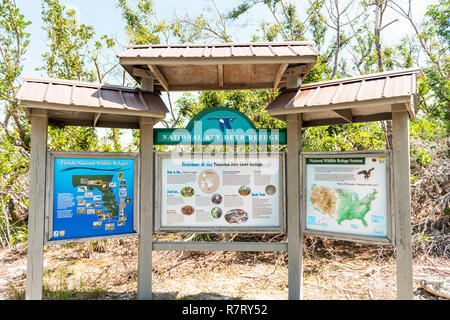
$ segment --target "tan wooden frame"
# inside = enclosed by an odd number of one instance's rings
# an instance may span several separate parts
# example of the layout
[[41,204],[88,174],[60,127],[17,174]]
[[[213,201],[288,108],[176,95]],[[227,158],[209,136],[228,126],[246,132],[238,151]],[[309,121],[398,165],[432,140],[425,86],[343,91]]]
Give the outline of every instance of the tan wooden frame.
[[[354,151],[332,152],[306,152],[300,153],[301,163],[303,175],[302,176],[301,183],[302,197],[301,195],[302,208],[301,212],[302,228],[301,232],[305,235],[310,236],[315,236],[329,238],[339,240],[355,241],[365,243],[385,245],[395,245],[395,227],[392,206],[392,185],[391,181],[392,169],[390,157],[391,152],[387,150],[375,150],[371,151]],[[384,157],[386,162],[386,194],[387,202],[386,206],[387,210],[386,219],[387,236],[385,238],[368,236],[356,235],[307,229],[306,226],[306,204],[308,200],[306,190],[306,158],[320,158],[324,157],[333,158],[357,157]]]
[[[139,228],[139,199],[140,195],[138,191],[140,188],[140,174],[139,170],[140,166],[139,159],[139,153],[105,152],[81,152],[59,151],[48,151],[47,154],[46,195],[45,214],[45,233],[44,244],[48,245],[75,242],[91,241],[127,237],[137,236]],[[72,158],[90,158],[94,159],[99,158],[104,158],[127,159],[132,158],[135,160],[134,167],[134,184],[133,188],[134,192],[133,211],[133,224],[134,232],[119,234],[77,238],[60,240],[52,240],[53,222],[53,206],[54,194],[53,190],[54,186],[54,160],[59,157]]]
[[[261,227],[248,227],[244,226],[238,227],[179,227],[161,226],[161,206],[160,199],[162,196],[161,188],[162,178],[161,170],[160,169],[162,160],[171,157],[173,153],[163,152],[158,152],[154,154],[155,172],[155,195],[154,228],[154,233],[167,232],[192,233],[193,232],[216,233],[283,233],[286,231],[285,202],[285,154],[282,152],[278,152],[266,153],[269,155],[275,155],[279,157],[279,165],[280,173],[279,177],[280,195],[279,208],[280,206],[279,219],[279,226]],[[237,152],[227,156],[242,157],[264,155],[256,152]],[[202,153],[193,152],[195,153],[188,153],[189,155],[198,156],[205,155]],[[223,153],[212,153],[207,155],[223,155]]]

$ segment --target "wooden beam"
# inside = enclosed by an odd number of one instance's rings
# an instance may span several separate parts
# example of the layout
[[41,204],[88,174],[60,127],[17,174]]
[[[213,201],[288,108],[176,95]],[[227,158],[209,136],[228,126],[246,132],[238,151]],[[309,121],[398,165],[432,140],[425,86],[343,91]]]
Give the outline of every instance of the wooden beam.
[[[321,105],[309,105],[310,102],[314,100],[312,95],[311,98],[304,105],[296,107],[283,108],[275,109],[268,110],[270,116],[271,115],[284,114],[297,113],[320,112],[325,111],[346,109],[353,108],[351,109],[360,108],[371,108],[373,112],[377,112],[379,110],[378,107],[380,106],[384,109],[385,105],[400,103],[408,103],[412,97],[408,96],[404,96],[388,98],[382,98],[369,100],[365,100],[356,102],[348,102],[335,104]],[[320,87],[318,87],[314,90],[316,90]]]
[[340,117],[349,123],[352,123],[353,121],[353,115],[351,109],[349,108],[350,109],[345,109],[333,110],[334,114],[335,113]]
[[[145,92],[146,91],[154,92],[154,78],[142,78],[141,83],[141,88],[145,88]],[[145,100],[143,100],[141,101],[145,102]]]
[[26,300],[42,300],[44,239],[45,205],[46,177],[47,141],[47,132],[48,120],[46,110],[32,110],[31,119],[31,140],[30,185],[28,221],[28,240],[27,263],[26,286]]
[[278,86],[282,77],[286,70],[288,66],[288,64],[280,64],[280,66],[277,73],[273,83],[273,87],[275,90]]
[[139,213],[140,217],[139,232],[138,259],[138,287],[137,298],[140,300],[152,300],[152,252],[153,248],[152,244],[153,224],[153,119],[149,118],[141,118],[140,122],[140,208]]
[[[96,124],[97,129],[101,127],[109,128],[132,129],[139,129],[139,122],[135,121],[136,122],[128,121],[122,121],[118,119],[116,120],[103,121],[100,119]],[[49,118],[49,124],[52,124],[60,126],[81,126],[92,127],[92,120],[75,119],[55,118]],[[155,119],[156,122],[160,119]]]
[[301,75],[293,74],[294,75],[290,75],[286,76],[286,88],[289,89],[295,89],[300,87],[301,85]]
[[278,251],[285,252],[287,251],[287,243],[275,242],[167,242],[163,241],[161,242],[153,242],[153,251],[245,251],[252,252],[250,251],[274,252]]
[[217,65],[218,73],[218,84],[219,88],[222,88],[224,86],[224,82],[223,81],[224,77],[223,73],[224,71],[223,64],[219,64]]
[[169,85],[167,81],[156,65],[148,65],[149,68],[152,73],[157,79],[162,86],[166,91],[169,91]]
[[174,65],[193,64],[197,65],[208,64],[212,65],[223,64],[256,64],[263,63],[261,64],[270,63],[275,64],[288,63],[292,64],[296,63],[300,64],[315,63],[317,62],[317,56],[313,55],[306,56],[264,56],[222,57],[151,57],[147,58],[139,57],[123,57],[119,58],[120,65]]
[[94,118],[93,127],[95,128],[97,124],[99,118],[101,114],[102,113],[96,113],[94,114]]
[[393,146],[392,150],[393,158],[393,203],[395,222],[395,240],[397,267],[397,298],[403,300],[413,300],[413,283],[411,230],[410,179],[409,130],[408,123],[409,118],[408,114],[405,110],[404,112],[396,112],[392,113],[392,130]]
[[273,82],[268,82],[266,83],[239,83],[229,84],[224,83],[222,88],[215,84],[197,85],[174,85],[170,86],[170,91],[199,91],[222,90],[235,90],[258,89],[273,89]]
[[137,68],[133,67],[131,72],[133,76],[135,76],[143,78],[148,78],[153,79],[154,77],[152,73],[148,70],[141,68]]
[[[98,113],[99,107],[89,106],[70,106],[70,112],[67,105],[61,104],[52,103],[48,103],[29,101],[23,101],[21,106],[33,109],[37,108],[41,109],[56,110],[69,113],[74,112],[81,112]],[[159,118],[163,119],[166,115],[166,112],[146,111],[127,109],[127,110],[120,108],[103,108],[102,110],[104,114],[108,114],[132,116],[139,116]]]
[[[321,126],[330,125],[347,124],[348,122],[341,117],[339,118],[332,118],[312,120],[307,121],[303,121],[303,127]],[[379,113],[377,114],[369,115],[353,116],[353,123],[369,122],[373,121],[392,120],[392,113]]]
[[290,300],[298,300],[302,298],[302,257],[303,241],[300,228],[300,159],[299,154],[301,147],[301,130],[302,124],[301,119],[301,115],[294,114],[292,115],[287,115],[287,157],[286,161],[287,165],[286,169],[287,175],[287,191],[286,195],[287,201],[287,221],[288,243],[288,286],[289,290],[288,295]]
[[306,66],[304,65],[297,65],[299,66],[290,67],[286,69],[285,74],[288,75],[298,75],[306,73]]
[[408,109],[406,103],[399,103],[395,104],[392,104],[391,107],[391,112],[401,112],[408,111]]

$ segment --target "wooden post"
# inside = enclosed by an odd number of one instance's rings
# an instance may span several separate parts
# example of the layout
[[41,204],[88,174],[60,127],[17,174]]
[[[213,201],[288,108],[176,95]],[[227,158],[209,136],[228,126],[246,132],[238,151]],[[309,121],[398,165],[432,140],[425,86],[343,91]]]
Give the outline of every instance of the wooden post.
[[287,115],[287,195],[287,220],[288,242],[288,276],[289,300],[297,300],[302,299],[302,263],[303,241],[300,231],[300,177],[299,172],[300,166],[299,159],[299,155],[301,139],[301,119],[299,115],[295,114]]
[[154,120],[151,118],[141,118],[140,121],[140,208],[139,213],[140,217],[138,259],[138,291],[137,296],[139,300],[148,300],[152,299],[152,254],[153,246],[152,242],[153,228],[153,126]]
[[410,210],[410,170],[409,147],[409,130],[408,123],[409,117],[407,112],[392,112],[393,140],[393,183],[395,222],[395,238],[397,265],[397,299],[413,299],[413,282],[412,259],[411,233]]
[[30,186],[28,221],[28,240],[27,263],[26,290],[26,300],[42,300],[43,267],[44,231],[45,207],[45,196],[47,136],[48,117],[45,110],[39,110],[33,109],[31,116],[31,139],[30,172]]

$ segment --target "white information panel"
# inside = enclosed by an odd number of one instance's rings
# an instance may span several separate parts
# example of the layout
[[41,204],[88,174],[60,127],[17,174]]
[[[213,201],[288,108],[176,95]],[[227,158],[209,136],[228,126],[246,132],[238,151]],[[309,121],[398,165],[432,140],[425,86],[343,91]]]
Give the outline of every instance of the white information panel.
[[157,183],[156,196],[159,200],[156,210],[156,227],[158,231],[183,231],[234,232],[247,231],[252,232],[265,231],[283,231],[284,225],[283,205],[284,201],[283,175],[284,167],[284,155],[279,153],[231,154],[197,154],[157,153],[156,169],[159,176]]
[[304,205],[306,213],[305,230],[310,231],[318,231],[333,234],[349,235],[355,238],[362,237],[380,239],[390,239],[390,212],[389,153],[357,154],[327,154],[304,155],[303,163],[305,176],[304,181]]

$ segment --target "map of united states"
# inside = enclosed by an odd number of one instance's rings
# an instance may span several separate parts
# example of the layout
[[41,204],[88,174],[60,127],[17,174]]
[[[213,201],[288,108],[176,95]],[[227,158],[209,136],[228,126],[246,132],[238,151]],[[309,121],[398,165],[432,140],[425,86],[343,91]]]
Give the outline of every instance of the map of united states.
[[310,194],[310,200],[314,208],[320,212],[327,215],[336,220],[338,224],[345,220],[351,220],[356,219],[361,220],[364,226],[368,225],[365,219],[366,214],[370,211],[372,203],[377,193],[375,189],[371,192],[360,199],[358,194],[356,192],[338,188],[332,188],[324,186],[313,185]]

